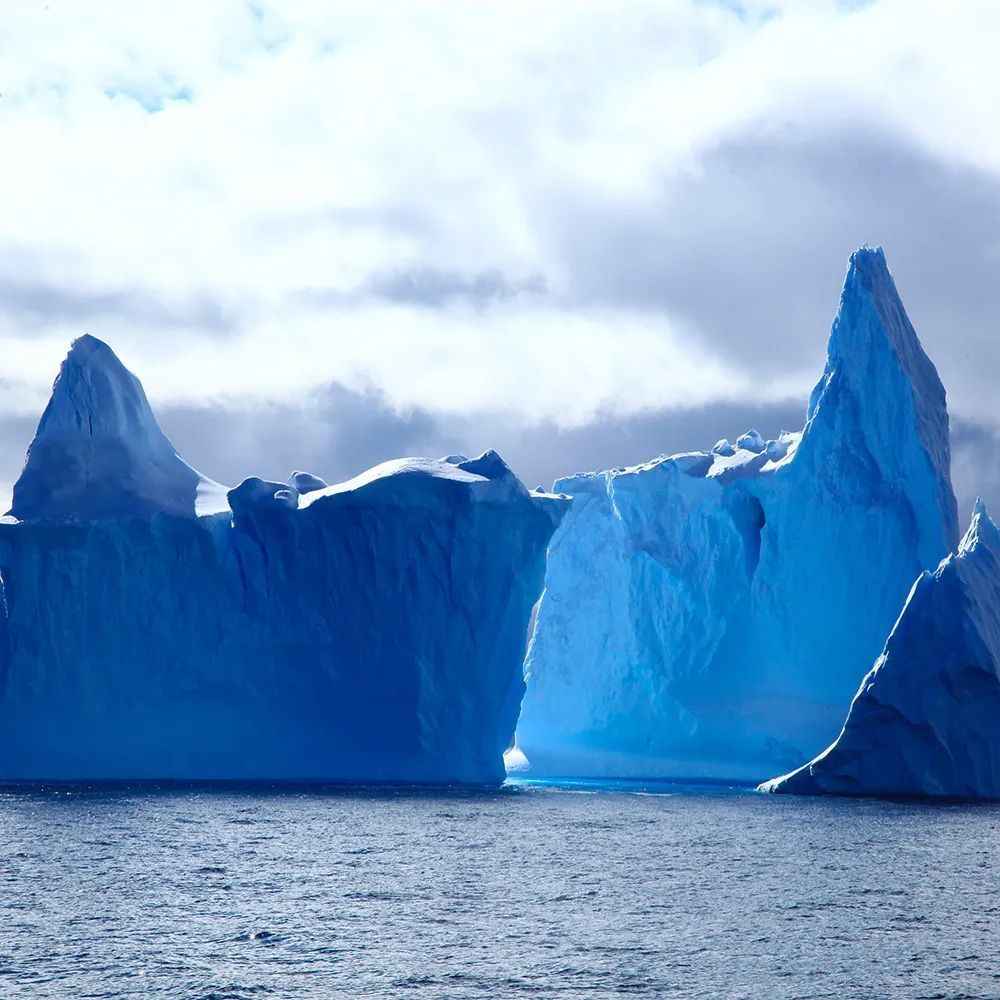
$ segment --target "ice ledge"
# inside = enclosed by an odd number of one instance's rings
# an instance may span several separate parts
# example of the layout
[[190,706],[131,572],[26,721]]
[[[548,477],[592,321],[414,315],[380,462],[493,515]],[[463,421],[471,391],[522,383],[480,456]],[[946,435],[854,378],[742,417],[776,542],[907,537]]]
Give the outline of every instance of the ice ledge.
[[459,490],[465,492],[472,503],[504,503],[523,504],[541,509],[558,519],[568,507],[570,498],[538,491],[528,491],[495,451],[490,450],[473,459],[456,456],[440,459],[413,457],[392,460],[373,467],[350,480],[301,493],[289,484],[267,482],[254,477],[246,480],[228,494],[229,505],[237,517],[254,510],[277,509],[302,511],[363,503],[367,505],[420,505],[435,503]]

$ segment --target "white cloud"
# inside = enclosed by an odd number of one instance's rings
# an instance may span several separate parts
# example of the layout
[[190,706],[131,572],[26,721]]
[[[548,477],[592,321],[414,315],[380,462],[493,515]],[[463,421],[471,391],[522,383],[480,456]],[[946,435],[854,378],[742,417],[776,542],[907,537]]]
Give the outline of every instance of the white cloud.
[[[993,47],[1000,11],[991,0],[882,0],[858,9],[828,0],[743,3],[740,13],[723,4],[684,2],[463,3],[185,2],[155,5],[112,0],[7,0],[0,33],[1,275],[22,306],[0,311],[0,350],[11,389],[0,404],[7,412],[38,404],[69,339],[86,328],[111,342],[159,400],[299,398],[328,381],[375,388],[400,410],[416,407],[443,414],[479,410],[574,425],[600,414],[741,398],[766,401],[804,393],[813,375],[796,358],[747,369],[737,313],[732,348],[705,337],[697,315],[622,298],[600,307],[580,302],[570,243],[601,239],[591,226],[591,207],[653,213],[703,168],[704,154],[747,129],[781,139],[863,122],[892,132],[932,157],[988,171],[1000,171],[1000,134],[990,127],[998,84]],[[386,276],[418,268],[468,276],[499,271],[516,284],[541,274],[548,293],[512,295],[479,303],[387,303],[371,290]],[[832,301],[817,306],[816,355],[820,355]],[[663,242],[684,243],[669,214],[662,218]],[[656,258],[656,243],[634,247],[644,259]],[[956,383],[979,377],[955,364]],[[629,261],[608,259],[607,268],[627,273]]]
[[[482,411],[521,416],[574,428],[601,416],[626,416],[645,411],[739,399],[782,400],[799,397],[809,372],[774,379],[765,386],[755,385],[749,375],[711,355],[676,328],[656,317],[528,309],[481,312],[462,307],[431,311],[400,307],[372,306],[349,312],[317,314],[280,310],[262,322],[249,324],[234,338],[206,336],[185,341],[181,350],[172,340],[172,330],[151,328],[148,341],[131,340],[127,325],[109,317],[106,334],[125,364],[139,373],[155,402],[237,404],[276,401],[308,404],[311,392],[330,381],[331,372],[346,389],[380,395],[399,413],[421,410],[455,417]],[[64,322],[43,339],[12,338],[4,344],[5,372],[17,391],[8,390],[7,412],[38,412],[73,328]]]

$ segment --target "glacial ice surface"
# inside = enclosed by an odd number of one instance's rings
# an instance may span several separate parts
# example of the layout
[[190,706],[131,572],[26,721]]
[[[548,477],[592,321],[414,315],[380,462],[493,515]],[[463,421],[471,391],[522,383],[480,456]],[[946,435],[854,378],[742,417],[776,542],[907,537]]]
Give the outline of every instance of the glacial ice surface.
[[75,341],[65,359],[27,455],[25,467],[14,488],[11,514],[20,520],[65,517],[92,519],[126,516],[149,516],[160,512],[189,517],[226,510],[225,488],[200,474],[181,459],[158,426],[139,380],[124,368],[106,343],[86,334]]
[[530,616],[542,588],[546,547],[568,500],[527,491],[496,453],[445,460],[406,459],[381,465],[344,484],[329,485],[311,474],[294,473],[286,484],[251,478],[229,491],[186,466],[159,428],[140,385],[104,343],[86,336],[75,342],[60,372],[14,493],[13,514],[0,524],[0,779],[195,779],[453,782],[500,782],[523,691],[522,664]]
[[815,794],[870,794],[1000,798],[1000,532],[981,501],[977,502],[969,529],[955,553],[945,558],[934,572],[924,572],[917,580],[879,658],[860,685],[839,738],[819,756],[794,772],[761,785],[763,791]]
[[943,387],[902,306],[881,249],[863,248],[852,256],[828,347],[827,365],[809,400],[804,430],[766,441],[754,430],[706,451],[663,457],[635,467],[557,480],[553,491],[574,495],[574,503],[551,543],[545,588],[526,662],[527,689],[516,740],[534,775],[659,776],[755,780],[787,770],[812,757],[835,737],[859,678],[874,660],[915,576],[938,563],[957,541],[957,514],[951,485],[948,419]]

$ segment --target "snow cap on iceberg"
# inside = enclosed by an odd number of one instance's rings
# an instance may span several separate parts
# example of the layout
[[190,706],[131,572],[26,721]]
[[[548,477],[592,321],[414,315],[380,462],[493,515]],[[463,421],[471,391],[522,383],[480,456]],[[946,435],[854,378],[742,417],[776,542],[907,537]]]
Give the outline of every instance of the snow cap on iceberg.
[[[478,457],[450,456],[440,459],[410,457],[382,463],[345,482],[312,491],[299,498],[300,510],[322,507],[352,505],[360,502],[366,504],[418,505],[452,503],[457,493],[463,493],[472,503],[524,503],[544,511],[557,523],[569,507],[568,500],[548,494],[530,493],[496,451],[488,450]],[[279,484],[263,484],[264,491]]]
[[308,472],[298,471],[293,471],[287,481],[288,486],[294,488],[298,493],[303,494],[326,488],[328,484],[325,480]]
[[74,341],[55,381],[52,394],[27,453],[25,466],[14,488],[11,514],[20,520],[45,519],[93,519],[152,516],[161,512],[185,517],[225,509],[224,489],[184,463],[158,426],[139,380],[129,372],[106,343],[86,334]]
[[981,546],[991,550],[995,553],[1000,552],[1000,530],[989,514],[985,503],[981,498],[977,498],[974,506],[969,528],[959,544],[958,551],[958,557],[970,555]]
[[763,451],[765,447],[765,441],[758,431],[752,429],[738,437],[736,444],[737,448],[755,453],[759,453]]

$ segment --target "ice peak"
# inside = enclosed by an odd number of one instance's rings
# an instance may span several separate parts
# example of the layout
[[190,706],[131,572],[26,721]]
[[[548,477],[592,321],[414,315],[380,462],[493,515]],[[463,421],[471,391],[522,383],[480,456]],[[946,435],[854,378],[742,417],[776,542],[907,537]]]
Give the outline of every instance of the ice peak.
[[458,463],[458,467],[464,470],[481,476],[486,479],[492,480],[499,479],[507,479],[513,477],[513,472],[497,452],[493,449],[488,449],[476,458],[466,459]]
[[958,538],[958,515],[950,478],[950,436],[945,391],[934,365],[928,358],[907,315],[881,247],[864,246],[851,255],[838,312],[829,337],[827,362],[823,375],[810,397],[805,438],[811,438],[809,447],[822,452],[837,446],[853,447],[862,439],[865,453],[881,466],[890,479],[916,463],[925,465],[934,483],[942,533],[930,546],[935,550],[953,551]]
[[[918,355],[926,359],[918,337],[907,316],[882,247],[863,246],[850,255],[840,303],[840,314],[854,314],[866,308],[874,311],[877,317],[877,333],[880,339],[874,343],[862,337],[857,346],[867,349],[885,344],[902,356]],[[841,330],[835,322],[834,331],[840,334],[836,341],[831,337],[829,348],[831,353],[837,348],[842,355],[850,351],[860,330],[857,324],[850,325],[844,324]]]
[[888,350],[893,352],[912,378],[920,380],[920,386],[943,398],[944,392],[934,367],[925,354],[915,331],[907,316],[881,247],[863,246],[851,255],[841,297],[839,310],[828,344],[829,363],[848,364],[861,367],[872,352]]
[[67,360],[72,360],[79,364],[94,357],[108,361],[111,365],[124,368],[112,349],[103,341],[87,332],[73,340],[67,355]]
[[101,518],[151,515],[163,511],[179,515],[189,515],[223,506],[223,488],[202,476],[182,461],[159,427],[139,380],[126,368],[107,344],[87,333],[75,340],[62,364],[27,455],[25,466],[14,490],[11,514],[22,520],[41,518]]
[[52,412],[48,414],[50,420],[68,415],[69,407],[52,407],[52,401],[61,396],[74,401],[74,409],[86,406],[92,419],[98,417],[127,400],[134,402],[137,408],[132,419],[144,421],[155,421],[141,385],[134,375],[127,369],[109,345],[91,334],[83,334],[72,342],[54,385],[50,405]]
[[960,542],[958,551],[960,556],[971,553],[981,546],[984,546],[1000,556],[1000,530],[989,514],[985,503],[981,498],[977,498],[968,530]]
[[36,433],[36,439],[43,434],[71,430],[93,437],[108,433],[146,438],[162,436],[140,383],[106,343],[89,334],[85,334],[73,341],[53,386],[53,391]]
[[892,281],[885,254],[881,246],[863,245],[850,255],[848,267],[848,282],[854,280],[869,288],[873,288],[888,281]]

